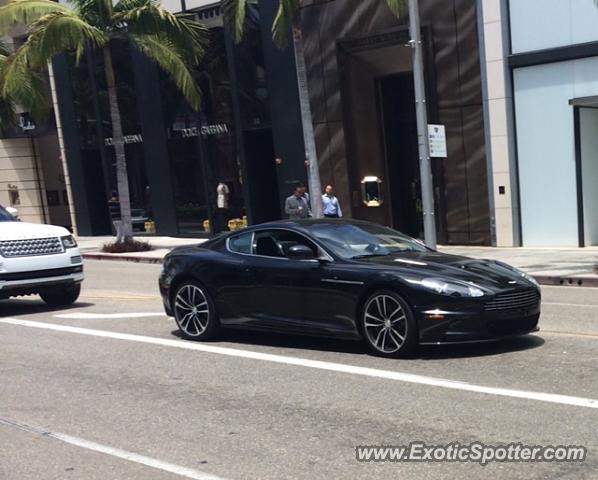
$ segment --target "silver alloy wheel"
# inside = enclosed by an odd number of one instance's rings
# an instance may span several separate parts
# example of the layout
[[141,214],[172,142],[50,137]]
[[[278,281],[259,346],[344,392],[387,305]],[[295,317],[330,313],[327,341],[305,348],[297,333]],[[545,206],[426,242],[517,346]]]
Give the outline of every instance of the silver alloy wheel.
[[407,333],[408,325],[406,313],[398,300],[391,296],[386,294],[380,294],[370,299],[364,310],[364,329],[368,340],[375,349],[386,354],[391,354],[396,352],[401,349],[407,337]]
[[210,318],[210,310],[207,298],[203,291],[197,285],[189,284],[181,287],[178,291],[175,298],[174,312],[176,321],[179,327],[184,334],[190,337],[198,337],[204,333],[208,326]]

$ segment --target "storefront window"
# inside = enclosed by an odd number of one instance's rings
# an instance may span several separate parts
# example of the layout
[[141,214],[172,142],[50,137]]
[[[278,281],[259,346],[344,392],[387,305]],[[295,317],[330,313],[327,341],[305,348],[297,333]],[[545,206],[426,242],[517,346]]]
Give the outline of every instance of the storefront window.
[[[117,191],[116,166],[114,143],[102,55],[90,52],[76,68],[74,56],[70,57],[71,80],[80,144],[85,165],[87,177],[94,178],[97,191],[96,197],[106,202],[112,191]],[[115,69],[121,119],[123,129],[131,205],[134,221],[134,229],[138,232],[145,231],[145,221],[150,220],[152,215],[151,194],[145,169],[141,130],[138,113],[130,50],[125,44],[111,48]]]
[[211,29],[209,49],[203,62],[197,72],[197,78],[202,94],[202,106],[199,112],[194,113],[165,76],[161,76],[164,107],[170,157],[172,167],[177,217],[180,233],[192,234],[208,231],[215,233],[228,229],[228,221],[241,218],[245,215],[240,168],[238,161],[232,100],[231,84],[228,73],[223,28]]

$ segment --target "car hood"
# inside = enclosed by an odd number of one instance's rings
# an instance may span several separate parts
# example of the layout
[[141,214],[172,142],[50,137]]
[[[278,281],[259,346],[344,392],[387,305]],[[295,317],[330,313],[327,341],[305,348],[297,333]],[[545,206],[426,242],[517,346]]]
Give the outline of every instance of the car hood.
[[483,260],[435,252],[407,252],[388,256],[374,257],[361,259],[360,262],[379,266],[386,269],[390,268],[401,272],[401,276],[407,277],[411,272],[415,278],[437,277],[445,279],[453,279],[468,282],[473,282],[478,285],[493,290],[499,290],[534,285],[516,272],[491,260]]
[[70,235],[69,231],[62,227],[48,225],[28,223],[16,221],[12,222],[0,222],[0,241],[7,240],[16,240],[42,238],[49,238]]

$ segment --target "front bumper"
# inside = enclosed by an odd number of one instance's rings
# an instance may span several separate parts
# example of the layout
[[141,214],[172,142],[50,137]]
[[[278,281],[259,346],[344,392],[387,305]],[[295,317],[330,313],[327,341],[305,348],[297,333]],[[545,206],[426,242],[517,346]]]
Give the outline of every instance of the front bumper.
[[0,257],[0,298],[8,298],[14,296],[37,294],[56,287],[73,285],[82,282],[84,278],[82,258],[78,249],[74,248],[60,254],[14,258]]
[[416,308],[416,313],[420,335],[420,344],[464,343],[490,341],[508,337],[524,335],[538,331],[538,324],[541,312],[540,305],[541,301],[539,295],[537,303],[523,308],[509,308],[493,311],[487,311],[483,308],[487,300],[472,300],[460,303],[447,303],[439,305]]

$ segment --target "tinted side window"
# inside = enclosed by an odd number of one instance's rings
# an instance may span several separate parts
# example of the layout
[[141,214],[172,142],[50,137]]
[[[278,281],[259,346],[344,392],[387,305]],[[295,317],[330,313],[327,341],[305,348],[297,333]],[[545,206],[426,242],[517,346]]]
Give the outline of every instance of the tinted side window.
[[249,232],[238,235],[229,238],[229,249],[234,252],[246,254],[252,254],[252,240],[253,232]]
[[279,229],[280,230],[268,230],[257,232],[255,238],[254,253],[261,256],[278,257],[287,258],[289,249],[293,246],[298,245],[304,245],[310,248],[313,252],[315,256],[319,256],[319,250],[317,246],[302,235],[291,231]]

